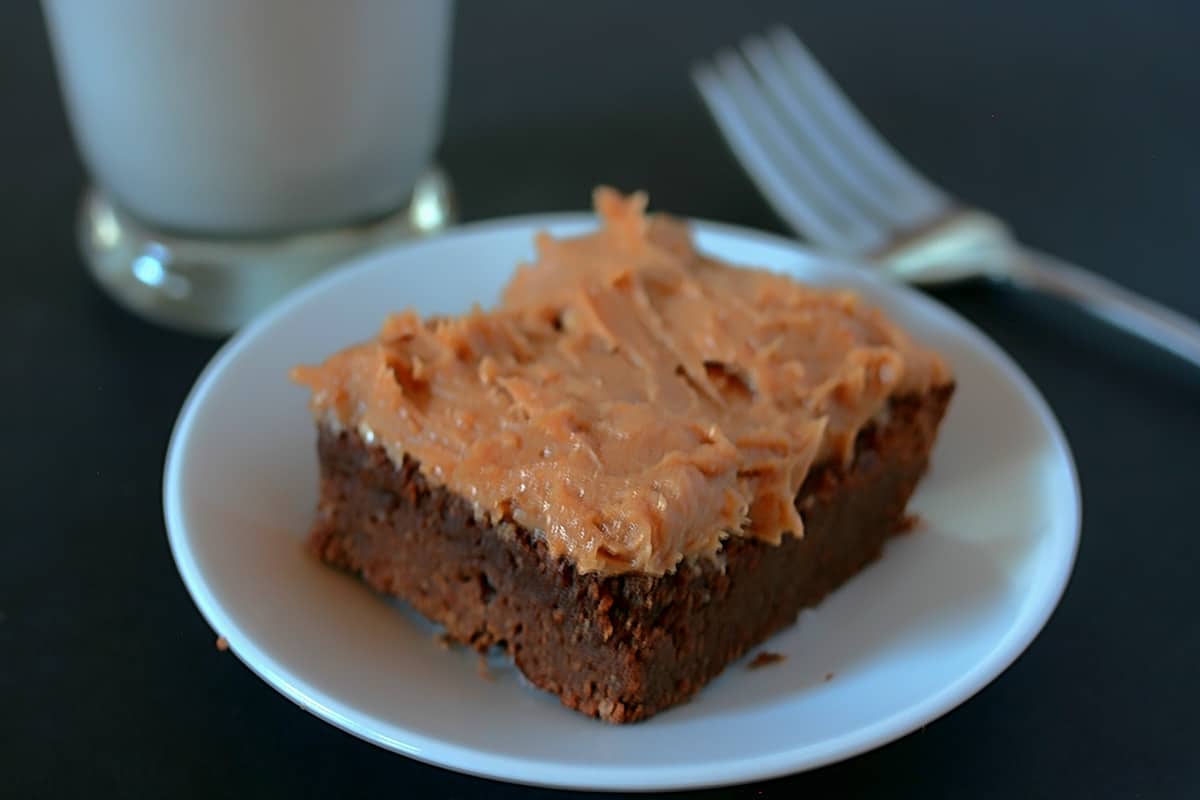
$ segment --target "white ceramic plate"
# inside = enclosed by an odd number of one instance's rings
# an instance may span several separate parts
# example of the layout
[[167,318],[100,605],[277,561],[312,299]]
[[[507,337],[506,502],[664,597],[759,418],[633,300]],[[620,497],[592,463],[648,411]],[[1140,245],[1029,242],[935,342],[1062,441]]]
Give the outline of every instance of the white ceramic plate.
[[351,579],[317,563],[302,547],[316,500],[315,437],[303,390],[288,383],[287,370],[374,334],[385,313],[412,305],[424,313],[464,311],[472,301],[493,302],[516,262],[530,256],[534,231],[577,232],[592,224],[580,214],[488,222],[369,256],[297,291],[229,342],[204,371],[183,407],[171,441],[164,479],[164,506],[171,547],[183,579],[204,616],[244,662],[272,686],[317,716],[382,747],[455,770],[523,783],[601,789],[665,789],[736,783],[802,770],[845,758],[900,737],[952,709],[997,676],[1031,642],[1057,603],[1073,563],[1080,522],[1079,493],[1071,456],[1058,424],[1029,380],[994,344],[956,314],[914,291],[885,284],[857,268],[831,263],[782,238],[721,225],[696,223],[701,248],[732,261],[777,268],[814,282],[854,286],[950,359],[959,386],[926,477],[912,503],[924,523],[918,531],[890,542],[883,558],[763,647],[787,656],[783,662],[753,672],[736,663],[691,702],[637,725],[618,727],[592,721],[521,683],[513,668],[494,669],[492,681],[481,679],[475,655],[436,647],[427,628]]

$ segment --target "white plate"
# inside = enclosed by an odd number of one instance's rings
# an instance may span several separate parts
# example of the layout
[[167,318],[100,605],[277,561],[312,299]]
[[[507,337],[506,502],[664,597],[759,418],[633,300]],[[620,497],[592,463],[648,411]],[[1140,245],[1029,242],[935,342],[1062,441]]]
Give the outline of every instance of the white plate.
[[1081,519],[1077,481],[1067,444],[1053,416],[1031,383],[993,343],[951,311],[916,292],[886,284],[856,268],[831,263],[782,238],[716,224],[696,224],[701,248],[735,262],[780,268],[809,281],[854,286],[951,360],[959,385],[927,475],[912,504],[924,523],[918,531],[890,542],[882,559],[764,646],[788,658],[755,672],[735,663],[691,702],[638,725],[609,727],[560,706],[557,699],[523,685],[510,667],[481,680],[474,654],[437,647],[427,629],[354,581],[317,563],[302,547],[316,500],[315,437],[303,390],[288,383],[287,370],[374,334],[385,313],[412,305],[424,313],[464,311],[472,301],[493,302],[516,262],[529,256],[534,231],[577,232],[591,224],[582,214],[488,222],[369,256],[296,292],[229,342],[204,371],[183,407],[171,441],[164,480],[164,504],[170,542],[180,573],[202,613],[245,663],[276,689],[316,715],[367,741],[421,760],[473,774],[532,784],[607,789],[666,789],[737,783],[802,770],[854,755],[902,736],[960,704],[1000,673],[1027,646],[1048,618],[1068,580]]

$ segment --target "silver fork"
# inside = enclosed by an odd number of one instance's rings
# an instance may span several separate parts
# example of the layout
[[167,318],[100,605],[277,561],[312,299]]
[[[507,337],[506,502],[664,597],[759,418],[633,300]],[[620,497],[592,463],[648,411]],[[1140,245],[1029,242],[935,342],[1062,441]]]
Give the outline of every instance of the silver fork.
[[709,63],[697,64],[691,78],[739,161],[782,219],[795,231],[823,249],[878,264],[885,273],[914,284],[928,285],[985,276],[1071,300],[1099,317],[1200,366],[1200,324],[1093,273],[1018,243],[1006,225],[991,214],[961,205],[921,175],[885,142],[841,91],[799,39],[787,29],[780,28],[745,40],[738,51],[724,49]]

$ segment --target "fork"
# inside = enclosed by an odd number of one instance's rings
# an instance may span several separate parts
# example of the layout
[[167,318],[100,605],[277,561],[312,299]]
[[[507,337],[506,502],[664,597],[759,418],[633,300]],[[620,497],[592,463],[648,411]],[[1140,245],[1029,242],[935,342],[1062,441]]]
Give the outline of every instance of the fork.
[[1019,243],[1002,220],[984,211],[962,205],[920,174],[891,147],[852,104],[795,34],[786,28],[774,28],[765,35],[746,38],[738,51],[727,49],[692,69],[692,80],[738,161],[788,226],[824,250],[873,263],[886,274],[909,283],[927,285],[984,277],[1067,299],[1107,321],[1200,366],[1200,324],[1186,316],[1132,292],[1096,274]]

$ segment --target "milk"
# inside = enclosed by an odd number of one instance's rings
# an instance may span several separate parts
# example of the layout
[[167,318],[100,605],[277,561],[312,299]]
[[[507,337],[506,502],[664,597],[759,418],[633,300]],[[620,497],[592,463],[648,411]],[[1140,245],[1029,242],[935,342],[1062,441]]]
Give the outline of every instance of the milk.
[[344,224],[374,218],[404,203],[419,173],[430,163],[438,138],[446,88],[452,4],[444,0],[43,0],[66,103],[80,151],[95,181],[120,206],[151,226],[200,235],[262,235]]

